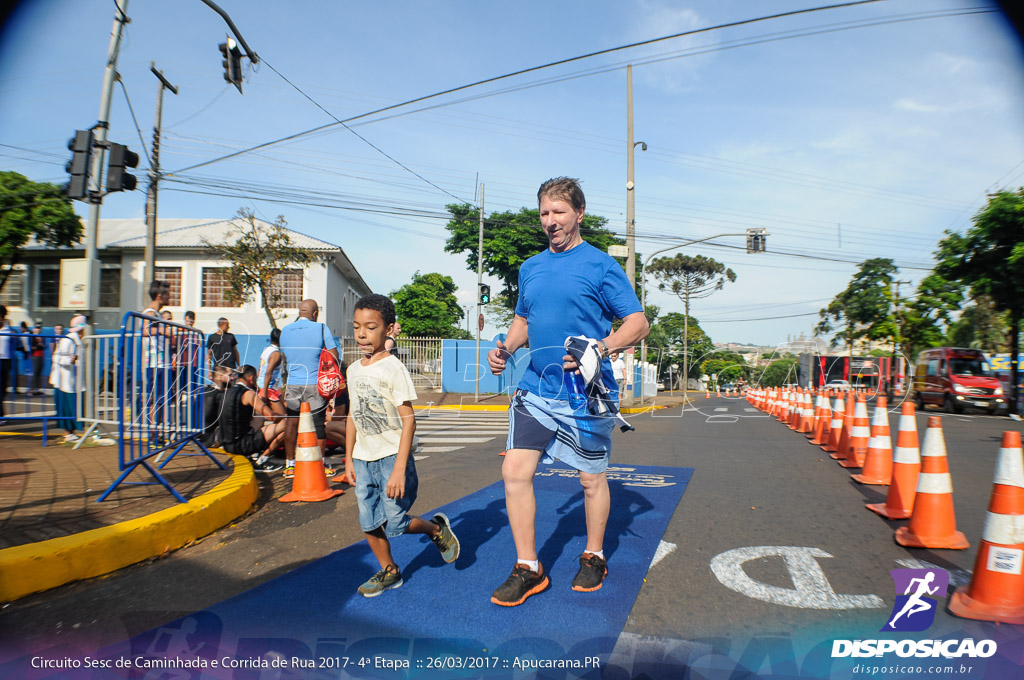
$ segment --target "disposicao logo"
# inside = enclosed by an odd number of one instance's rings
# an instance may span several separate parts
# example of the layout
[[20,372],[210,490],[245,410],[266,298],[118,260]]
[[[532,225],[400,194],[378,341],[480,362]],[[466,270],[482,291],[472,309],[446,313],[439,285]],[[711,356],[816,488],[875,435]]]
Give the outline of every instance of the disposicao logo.
[[[947,596],[950,575],[943,569],[935,568],[897,569],[889,571],[895,585],[896,601],[881,632],[917,632],[926,630],[933,624],[938,604],[937,598]],[[893,652],[900,657],[984,658],[993,656],[997,650],[997,644],[991,640],[974,641],[971,637],[966,639],[878,640],[833,640],[832,657],[879,657]]]
[[945,597],[949,583],[948,573],[943,569],[896,569],[889,571],[895,586],[896,600],[886,625],[880,629],[884,632],[894,631],[913,632],[926,630],[933,623],[937,607],[937,600],[933,596]]

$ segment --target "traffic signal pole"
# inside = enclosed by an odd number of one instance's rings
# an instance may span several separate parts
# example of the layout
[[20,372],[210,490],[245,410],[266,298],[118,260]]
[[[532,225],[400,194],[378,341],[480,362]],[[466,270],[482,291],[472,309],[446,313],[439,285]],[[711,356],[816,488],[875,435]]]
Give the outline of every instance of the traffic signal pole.
[[104,184],[103,177],[106,160],[106,148],[113,87],[117,77],[117,62],[124,24],[129,21],[125,12],[130,0],[114,0],[117,8],[113,25],[101,97],[99,116],[95,129],[95,149],[93,154],[91,175],[96,191],[90,201],[89,217],[85,232],[85,259],[89,262],[87,274],[87,290],[90,292],[86,310],[82,310],[87,315],[98,308],[99,298],[99,275],[100,265],[98,257],[98,229]]

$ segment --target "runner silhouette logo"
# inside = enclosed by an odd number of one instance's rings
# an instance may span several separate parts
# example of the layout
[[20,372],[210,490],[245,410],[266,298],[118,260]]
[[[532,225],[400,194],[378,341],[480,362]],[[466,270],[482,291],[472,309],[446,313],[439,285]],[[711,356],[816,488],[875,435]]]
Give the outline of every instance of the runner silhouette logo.
[[948,589],[949,575],[945,570],[937,568],[929,569],[895,569],[890,572],[895,588],[896,600],[887,622],[881,631],[891,631],[912,632],[925,630],[932,625],[937,607],[936,597],[945,597]]

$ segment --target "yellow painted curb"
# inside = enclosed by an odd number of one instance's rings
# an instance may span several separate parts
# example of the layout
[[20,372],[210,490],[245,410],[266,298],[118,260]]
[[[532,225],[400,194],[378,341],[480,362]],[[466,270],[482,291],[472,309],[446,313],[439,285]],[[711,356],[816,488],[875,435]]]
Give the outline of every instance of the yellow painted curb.
[[443,411],[447,410],[454,411],[508,411],[509,404],[501,405],[491,405],[469,404],[463,405],[455,404],[449,405],[415,405],[413,409],[420,410],[424,410]]
[[0,601],[10,601],[71,582],[110,573],[122,568],[172,551],[227,524],[247,511],[257,499],[258,489],[253,470],[244,457],[233,456],[234,469],[230,477],[210,491],[189,501],[144,517],[72,535],[0,550]]

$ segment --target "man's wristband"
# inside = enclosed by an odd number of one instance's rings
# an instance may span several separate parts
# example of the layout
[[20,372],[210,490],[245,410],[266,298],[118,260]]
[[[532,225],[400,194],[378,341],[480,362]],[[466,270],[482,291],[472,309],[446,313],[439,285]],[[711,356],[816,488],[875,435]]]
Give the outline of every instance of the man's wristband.
[[598,338],[598,342],[602,348],[601,354],[602,358],[609,358],[610,352],[608,347],[604,340]]

